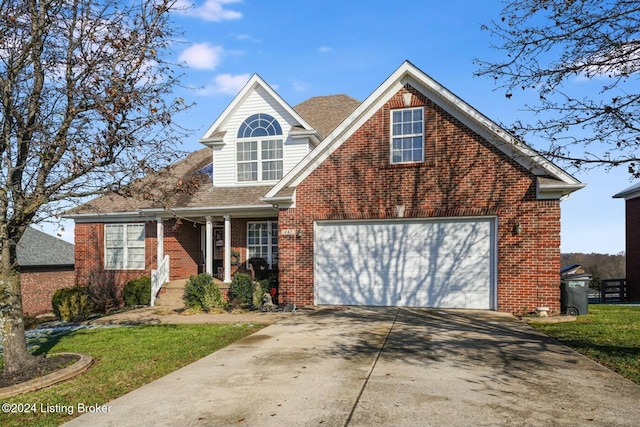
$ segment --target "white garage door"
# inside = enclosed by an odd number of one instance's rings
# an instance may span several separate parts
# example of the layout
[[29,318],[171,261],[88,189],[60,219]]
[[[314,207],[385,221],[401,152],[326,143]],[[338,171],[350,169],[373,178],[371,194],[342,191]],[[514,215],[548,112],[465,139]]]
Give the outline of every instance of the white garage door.
[[349,222],[336,221],[316,222],[315,229],[314,267],[315,279],[315,304],[394,306],[490,309],[495,308],[495,260],[496,246],[494,217],[450,220],[353,221]]

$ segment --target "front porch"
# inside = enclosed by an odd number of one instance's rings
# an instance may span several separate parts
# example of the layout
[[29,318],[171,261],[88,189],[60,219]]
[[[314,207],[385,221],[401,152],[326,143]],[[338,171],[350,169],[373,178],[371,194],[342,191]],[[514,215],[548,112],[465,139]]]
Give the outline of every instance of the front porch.
[[[158,307],[164,309],[171,310],[180,309],[185,307],[183,300],[184,291],[187,279],[171,280],[164,283],[157,293],[153,302],[152,306]],[[219,288],[223,295],[228,295],[230,284],[213,277],[214,284]]]
[[201,273],[208,273],[213,277],[221,290],[228,289],[233,275],[238,271],[249,272],[251,268],[247,260],[253,259],[254,269],[258,263],[260,270],[272,271],[277,270],[278,254],[278,223],[271,209],[269,217],[231,217],[231,215],[215,216],[211,215],[187,217],[176,219],[156,216],[156,268],[151,272],[152,282],[152,306],[164,283],[187,279],[191,276]]

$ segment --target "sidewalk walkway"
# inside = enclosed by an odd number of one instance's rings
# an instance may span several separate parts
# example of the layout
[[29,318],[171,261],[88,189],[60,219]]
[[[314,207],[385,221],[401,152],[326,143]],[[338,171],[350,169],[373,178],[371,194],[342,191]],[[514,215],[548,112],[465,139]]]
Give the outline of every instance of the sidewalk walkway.
[[260,312],[252,311],[244,313],[187,314],[174,310],[157,307],[144,307],[90,320],[82,323],[89,325],[107,325],[128,324],[132,325],[155,324],[219,324],[242,323],[252,323],[270,325],[280,320],[291,316],[293,313],[275,312]]

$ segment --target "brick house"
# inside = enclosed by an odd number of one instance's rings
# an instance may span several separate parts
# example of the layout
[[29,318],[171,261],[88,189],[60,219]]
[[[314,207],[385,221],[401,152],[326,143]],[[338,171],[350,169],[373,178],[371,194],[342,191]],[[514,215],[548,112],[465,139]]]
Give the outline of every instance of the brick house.
[[18,269],[20,276],[22,294],[23,312],[28,315],[33,316],[52,312],[51,300],[55,291],[62,288],[73,286],[75,281],[74,260],[74,245],[33,228],[27,228],[16,249],[17,255]]
[[199,141],[206,146],[172,167],[174,181],[180,183],[197,176],[199,181],[194,193],[177,192],[166,206],[115,194],[101,197],[67,214],[76,221],[76,281],[81,284],[91,270],[113,269],[124,279],[145,274],[166,274],[160,281],[184,278],[199,271],[209,272],[228,284],[234,271],[249,258],[259,257],[279,273],[280,303],[446,307],[488,309],[517,313],[548,307],[552,313],[559,313],[560,199],[585,185],[532,150],[407,61],[361,103],[345,95],[315,97],[292,108],[261,78],[255,74]]
[[625,218],[626,230],[625,234],[626,252],[626,275],[627,297],[628,301],[640,301],[640,230],[637,225],[640,223],[640,182],[612,196],[615,198],[621,198],[625,200]]

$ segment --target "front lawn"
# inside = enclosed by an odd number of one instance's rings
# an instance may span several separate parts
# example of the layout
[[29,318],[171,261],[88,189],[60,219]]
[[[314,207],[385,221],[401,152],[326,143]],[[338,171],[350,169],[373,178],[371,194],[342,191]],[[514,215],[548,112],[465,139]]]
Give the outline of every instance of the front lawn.
[[584,316],[578,316],[576,322],[556,323],[530,323],[534,328],[546,334],[640,385],[640,307],[617,305],[589,305],[589,314]]
[[73,415],[57,412],[46,412],[47,408],[77,408],[79,404],[90,405],[102,405],[139,387],[193,362],[259,330],[262,326],[246,325],[154,325],[130,327],[115,327],[78,330],[65,335],[52,337],[41,344],[40,350],[50,353],[73,352],[88,354],[94,358],[93,366],[85,373],[69,381],[41,390],[1,400],[0,403],[16,403],[23,413],[0,413],[0,426],[56,426],[77,416],[77,410]]

